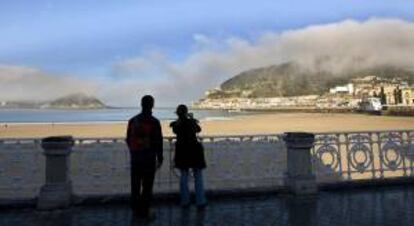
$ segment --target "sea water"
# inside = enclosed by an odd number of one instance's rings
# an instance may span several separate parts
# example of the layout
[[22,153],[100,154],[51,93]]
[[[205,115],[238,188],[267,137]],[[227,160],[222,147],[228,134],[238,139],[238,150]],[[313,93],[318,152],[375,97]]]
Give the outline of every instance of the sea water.
[[[118,108],[116,109],[104,109],[82,110],[68,110],[46,109],[0,109],[0,122],[5,123],[31,123],[54,122],[121,122],[126,121],[133,116],[139,113],[139,108]],[[224,120],[229,119],[234,116],[248,113],[240,112],[230,112],[223,110],[192,110],[194,117],[200,120]],[[172,120],[176,118],[175,112],[175,108],[157,108],[153,110],[153,115],[161,120]]]

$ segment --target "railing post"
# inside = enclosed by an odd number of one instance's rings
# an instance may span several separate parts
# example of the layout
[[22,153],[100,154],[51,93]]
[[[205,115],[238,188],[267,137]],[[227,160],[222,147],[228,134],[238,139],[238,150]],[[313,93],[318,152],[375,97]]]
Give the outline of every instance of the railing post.
[[65,207],[70,205],[72,193],[72,186],[69,173],[70,161],[70,155],[72,147],[74,144],[74,139],[70,136],[62,136],[60,137],[50,137],[42,139],[42,146],[46,160],[46,179],[45,183],[42,187],[37,202],[37,208],[41,210],[46,210]]
[[316,178],[313,172],[312,168],[311,153],[311,149],[314,144],[315,138],[314,134],[308,133],[297,132],[293,133],[285,133],[284,140],[286,144],[287,148],[287,169],[286,182],[288,187],[291,192],[298,195],[307,194],[317,194],[317,189]]

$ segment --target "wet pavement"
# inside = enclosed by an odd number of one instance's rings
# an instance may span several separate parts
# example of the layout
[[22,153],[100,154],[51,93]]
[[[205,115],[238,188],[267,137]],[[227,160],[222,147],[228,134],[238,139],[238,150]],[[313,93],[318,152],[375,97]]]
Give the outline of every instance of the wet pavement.
[[153,210],[155,218],[152,222],[148,222],[134,218],[127,204],[115,204],[75,206],[68,209],[45,212],[41,212],[31,209],[0,210],[0,226],[7,226],[95,226],[115,225],[120,226],[145,225],[169,225],[173,226],[188,225],[290,225],[298,226],[307,225],[335,226],[350,225],[371,225],[410,226],[414,225],[414,185],[406,186],[370,188],[345,191],[341,190],[335,191],[321,191],[316,197],[294,198],[288,195],[278,194],[264,194],[248,197],[231,197],[212,199],[204,211],[197,210],[194,206],[184,209],[172,202],[161,202],[154,205]]

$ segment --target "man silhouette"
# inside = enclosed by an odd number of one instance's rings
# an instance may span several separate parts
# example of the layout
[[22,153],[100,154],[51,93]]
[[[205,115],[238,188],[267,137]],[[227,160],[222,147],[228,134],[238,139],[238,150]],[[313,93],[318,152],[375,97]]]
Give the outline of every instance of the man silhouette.
[[154,97],[147,95],[141,98],[141,105],[142,109],[141,113],[130,119],[128,123],[126,142],[130,152],[131,174],[131,195],[130,199],[131,203],[131,207],[135,213],[140,217],[147,218],[151,216],[149,210],[152,197],[152,192],[155,173],[157,168],[161,167],[163,160],[163,144],[161,127],[159,120],[152,116],[152,109],[154,105]]

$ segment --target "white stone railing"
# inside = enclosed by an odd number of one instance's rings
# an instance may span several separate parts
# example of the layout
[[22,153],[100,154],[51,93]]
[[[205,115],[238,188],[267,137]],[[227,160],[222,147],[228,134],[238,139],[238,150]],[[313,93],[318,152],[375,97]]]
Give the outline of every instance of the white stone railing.
[[[206,190],[225,190],[267,188],[283,185],[283,177],[286,166],[286,149],[280,135],[248,135],[244,136],[211,136],[199,137],[205,148],[205,155],[208,166],[204,173]],[[80,196],[126,194],[130,191],[130,178],[129,154],[123,138],[83,138],[76,139],[70,155],[70,174],[74,194]],[[2,139],[0,143],[0,199],[12,197],[18,199],[34,198],[38,195],[40,187],[45,183],[45,157],[42,153],[41,139]],[[173,166],[174,137],[164,137],[164,162],[162,168],[157,172],[154,187],[154,193],[169,193],[178,191],[178,171]]]
[[[205,172],[205,179],[206,189],[212,190],[233,189],[242,189],[282,185],[283,173],[286,166],[286,153],[279,135],[255,135],[253,136],[222,136],[200,137],[205,149],[205,155],[208,166]],[[73,149],[71,170],[74,194],[125,194],[130,192],[129,165],[129,154],[122,138],[94,139],[77,139]],[[154,187],[154,192],[178,192],[178,172],[173,166],[173,155],[175,138],[167,136],[164,140],[164,163],[161,169],[157,172]]]
[[[232,190],[265,188],[270,189],[282,186],[291,186],[285,182],[286,177],[294,178],[293,173],[289,174],[288,169],[303,168],[302,172],[294,172],[301,174],[306,173],[306,162],[298,155],[299,160],[287,161],[287,157],[293,148],[312,154],[313,167],[311,173],[316,175],[316,181],[320,183],[334,183],[338,182],[363,179],[374,180],[382,180],[386,178],[403,177],[414,178],[413,162],[414,158],[414,130],[408,131],[379,131],[320,133],[315,135],[315,144],[310,151],[300,145],[300,140],[298,145],[290,145],[288,153],[281,134],[265,135],[208,136],[199,137],[205,148],[205,154],[208,167],[205,171],[205,184],[207,190]],[[72,184],[73,194],[78,196],[128,194],[130,190],[129,167],[129,154],[123,138],[77,138],[74,143],[70,156],[70,164],[69,173]],[[41,186],[45,184],[46,163],[40,139],[0,139],[0,199],[30,199],[38,196]],[[157,172],[154,188],[154,193],[165,193],[178,192],[178,172],[172,166],[175,137],[164,137],[164,163],[161,169]],[[312,180],[312,176],[307,179]],[[313,140],[308,141],[312,144]]]
[[40,139],[2,139],[0,142],[0,199],[6,199],[10,198],[15,199],[26,199],[36,197],[39,193],[40,187],[44,184],[45,178],[45,157],[44,157]]

